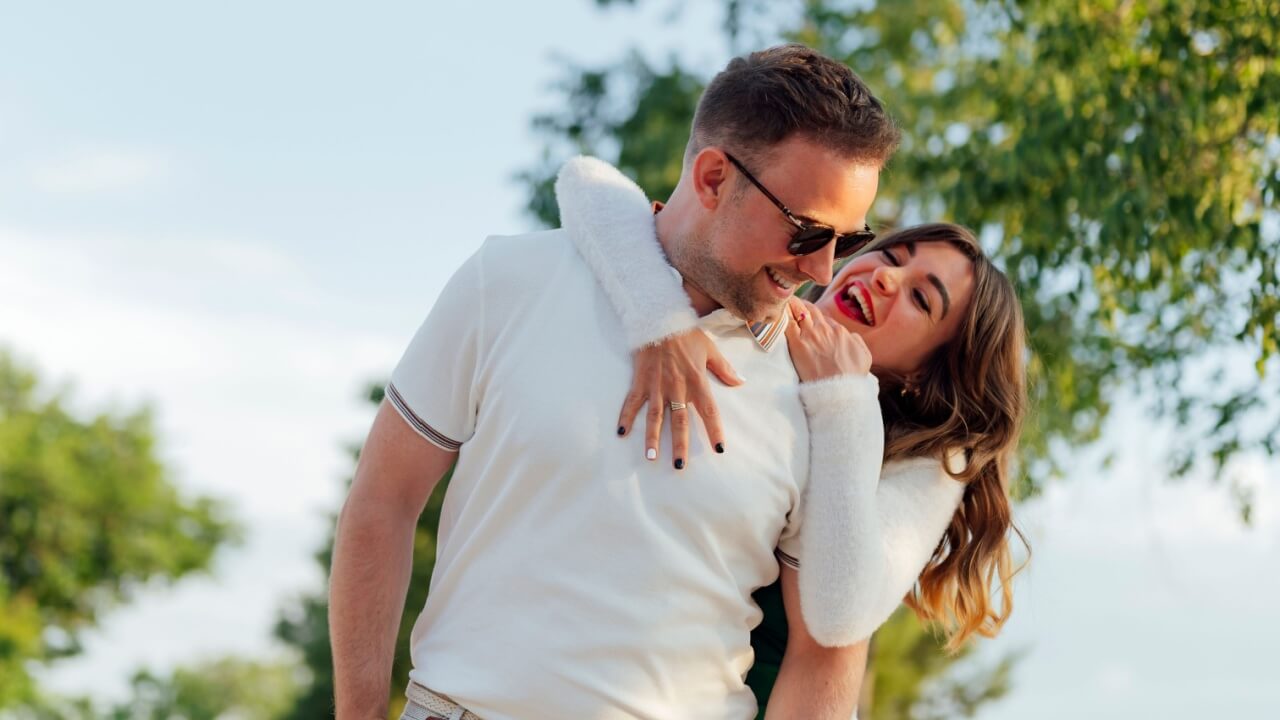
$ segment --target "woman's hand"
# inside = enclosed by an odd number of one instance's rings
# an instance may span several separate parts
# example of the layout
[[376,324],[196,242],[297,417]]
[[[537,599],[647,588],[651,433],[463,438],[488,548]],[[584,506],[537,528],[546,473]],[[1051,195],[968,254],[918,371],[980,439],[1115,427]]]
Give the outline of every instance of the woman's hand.
[[848,331],[832,322],[813,304],[794,298],[789,301],[793,322],[789,323],[786,332],[789,351],[795,368],[802,382],[816,381],[840,375],[867,374],[871,369],[872,357],[863,339],[856,333]]
[[[717,409],[706,370],[711,370],[725,385],[736,386],[743,382],[707,335],[700,328],[670,337],[636,352],[632,387],[625,398],[619,419],[618,435],[628,435],[641,408],[647,403],[645,445],[646,458],[651,461],[656,460],[660,449],[661,432],[666,412],[671,411],[672,458],[676,470],[684,468],[688,456],[690,413],[696,410],[702,418],[710,442],[717,453],[724,453],[724,442]],[[685,407],[672,410],[671,403],[683,403]]]

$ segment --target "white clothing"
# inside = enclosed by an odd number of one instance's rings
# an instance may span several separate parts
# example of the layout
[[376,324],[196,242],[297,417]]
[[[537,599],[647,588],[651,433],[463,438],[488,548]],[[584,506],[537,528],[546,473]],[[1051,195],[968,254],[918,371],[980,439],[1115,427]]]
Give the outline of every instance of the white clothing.
[[801,526],[798,507],[808,473],[809,443],[797,379],[783,342],[766,352],[740,320],[722,309],[698,321],[732,363],[752,380],[748,388],[715,388],[730,454],[718,455],[695,443],[685,470],[644,459],[643,432],[617,437],[613,425],[631,376],[630,348],[616,314],[564,229],[524,236],[491,238],[451,279],[392,375],[387,395],[408,423],[432,443],[461,450],[442,509],[430,596],[412,632],[412,679],[489,720],[548,718],[751,718],[757,708],[743,678],[753,659],[748,635],[762,616],[749,595],[779,576],[774,547],[791,541]]
[[[799,568],[801,607],[807,628],[815,640],[827,646],[850,645],[866,638],[888,618],[914,584],[941,539],[962,498],[965,487],[950,476],[934,458],[915,458],[881,465],[883,453],[883,423],[877,398],[878,384],[870,375],[841,377],[800,385],[812,442],[810,476],[804,498],[806,520],[799,535],[779,545],[779,558]],[[561,205],[564,226],[587,226],[571,237],[604,286],[607,297],[618,307],[643,308],[643,313],[621,313],[633,350],[693,328],[688,299],[671,273],[655,237],[641,232],[599,233],[602,220],[589,208]],[[560,172],[556,190],[569,197],[588,198],[607,192],[610,212],[634,216],[651,210],[644,192],[615,168],[595,158],[581,157],[569,161]],[[948,460],[955,472],[964,467],[963,452],[954,452]],[[755,378],[743,370],[748,382],[737,390],[750,387]],[[727,409],[720,414],[726,422],[733,417]]]

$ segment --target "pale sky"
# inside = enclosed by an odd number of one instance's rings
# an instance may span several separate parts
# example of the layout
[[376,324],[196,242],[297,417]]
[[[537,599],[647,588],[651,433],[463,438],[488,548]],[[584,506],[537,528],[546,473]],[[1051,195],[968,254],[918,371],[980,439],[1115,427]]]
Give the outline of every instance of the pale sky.
[[[528,119],[554,101],[559,56],[584,64],[618,60],[637,43],[655,61],[677,51],[697,68],[716,68],[729,58],[717,26],[719,3],[699,3],[668,25],[673,2],[601,13],[587,0],[536,3],[216,3],[133,2],[11,5],[0,22],[0,342],[39,370],[51,387],[69,385],[81,410],[155,408],[160,451],[180,489],[225,498],[248,531],[247,543],[221,554],[211,575],[151,589],[86,635],[87,652],[43,673],[50,688],[118,697],[139,665],[159,669],[232,653],[263,656],[280,651],[269,636],[281,605],[323,579],[311,556],[323,540],[351,463],[342,447],[362,437],[372,416],[361,397],[366,382],[385,376],[450,274],[486,235],[532,229],[514,174],[540,157]],[[1095,452],[1083,452],[1071,478],[1018,510],[1036,553],[1016,587],[1017,610],[1003,637],[981,645],[980,659],[1021,650],[1011,697],[984,709],[981,718],[1196,718],[1225,709],[1233,717],[1260,717],[1280,706],[1280,687],[1273,679],[1280,538],[1278,463],[1247,457],[1232,469],[1259,490],[1255,526],[1242,528],[1225,492],[1198,476],[1172,485],[1159,476],[1166,435],[1121,403],[1108,437],[1121,451],[1119,462],[1104,471]]]

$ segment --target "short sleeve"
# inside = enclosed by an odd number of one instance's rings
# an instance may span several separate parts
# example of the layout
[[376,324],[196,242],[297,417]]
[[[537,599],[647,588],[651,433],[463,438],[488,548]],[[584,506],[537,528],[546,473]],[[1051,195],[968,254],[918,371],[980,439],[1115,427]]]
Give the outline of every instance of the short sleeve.
[[802,493],[796,505],[787,516],[787,522],[781,534],[774,552],[775,556],[778,561],[795,569],[800,569],[800,560],[803,556],[800,528],[805,508],[804,492]]
[[[867,493],[874,493],[879,481],[884,444],[883,429],[878,400],[879,382],[873,374],[843,375],[802,383],[799,392],[806,414],[810,440],[810,476],[801,497],[799,508],[791,513],[787,527],[781,536],[775,553],[781,562],[798,569],[803,558],[802,536],[814,534],[814,526],[830,528],[832,524],[843,525],[860,509],[864,511],[874,505],[867,500]],[[806,521],[804,532],[800,531],[800,517],[817,513]]]
[[417,331],[393,372],[385,396],[409,425],[427,440],[445,450],[455,451],[474,434],[481,393],[479,385],[480,348],[485,311],[482,265],[483,247],[458,269],[438,297],[426,319]]
[[782,563],[796,569],[800,568],[800,559],[803,555],[801,536],[797,529],[789,525],[780,539],[775,552],[776,558]]

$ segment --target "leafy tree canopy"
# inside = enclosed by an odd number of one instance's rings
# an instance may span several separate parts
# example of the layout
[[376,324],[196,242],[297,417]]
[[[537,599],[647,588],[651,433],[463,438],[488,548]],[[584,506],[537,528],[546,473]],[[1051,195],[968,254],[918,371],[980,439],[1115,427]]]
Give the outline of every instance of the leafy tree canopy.
[[[886,103],[904,130],[904,145],[887,169],[876,210],[882,227],[943,219],[973,226],[1019,288],[1028,323],[1035,411],[1026,431],[1019,494],[1028,494],[1068,467],[1073,449],[1096,440],[1116,400],[1135,398],[1179,429],[1168,470],[1178,476],[1201,464],[1221,478],[1228,460],[1247,450],[1275,454],[1280,444],[1280,415],[1263,398],[1277,398],[1280,226],[1275,207],[1280,178],[1280,1],[1226,0],[1207,4],[1174,0],[1044,1],[926,0],[910,3],[810,0],[787,12],[764,2],[725,2],[725,27],[741,50],[742,38],[802,41],[850,64]],[[633,54],[613,67],[566,69],[560,108],[533,121],[547,142],[540,164],[520,175],[530,189],[529,211],[551,226],[558,222],[550,183],[562,159],[579,151],[612,159],[654,197],[664,198],[674,186],[695,103],[706,78],[675,59],[660,68]],[[1241,511],[1248,520],[1248,496],[1241,493]]]
[[173,580],[208,566],[215,548],[235,535],[234,527],[220,506],[208,498],[185,499],[179,495],[156,458],[151,420],[146,410],[119,415],[105,413],[80,420],[67,411],[62,397],[42,398],[35,375],[0,350],[0,709],[35,697],[28,665],[78,652],[78,633],[94,624],[102,611],[129,598],[135,589],[150,580]]

